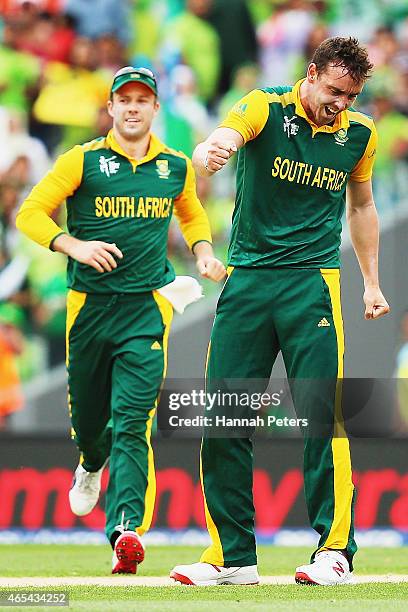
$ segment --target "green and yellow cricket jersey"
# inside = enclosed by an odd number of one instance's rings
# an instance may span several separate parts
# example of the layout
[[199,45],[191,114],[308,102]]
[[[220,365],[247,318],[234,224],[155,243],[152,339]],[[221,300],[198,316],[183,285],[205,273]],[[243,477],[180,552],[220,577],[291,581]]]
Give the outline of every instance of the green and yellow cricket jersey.
[[339,254],[342,217],[345,205],[345,190],[348,179],[362,182],[370,179],[376,151],[377,137],[372,118],[351,109],[339,113],[332,126],[316,126],[307,116],[301,103],[299,90],[302,80],[291,87],[276,87],[252,91],[235,105],[221,126],[234,129],[243,136],[245,144],[239,151],[237,170],[237,191],[229,253],[229,265],[236,266],[276,267],[288,266],[299,267],[334,268],[340,267]]
[[189,247],[202,240],[212,242],[207,216],[196,194],[194,171],[190,160],[183,154],[170,149],[152,134],[148,151],[144,158],[137,160],[129,157],[118,144],[111,130],[107,136],[73,148],[58,158],[53,168],[31,192],[22,205],[17,217],[17,227],[35,241],[46,247],[52,247],[53,240],[64,231],[50,217],[66,198],[68,233],[81,240],[98,240],[116,244],[123,254],[115,270],[101,274],[91,267],[68,258],[68,286],[80,292],[93,293],[135,293],[153,290],[174,280],[174,271],[167,257],[167,242],[169,225],[173,211],[178,219],[184,237]]

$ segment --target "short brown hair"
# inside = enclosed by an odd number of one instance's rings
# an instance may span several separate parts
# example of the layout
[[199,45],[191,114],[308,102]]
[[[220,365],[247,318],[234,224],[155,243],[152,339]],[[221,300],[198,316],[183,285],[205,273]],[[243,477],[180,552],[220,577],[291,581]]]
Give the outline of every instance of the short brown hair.
[[369,78],[373,65],[369,60],[367,50],[359,45],[359,41],[353,37],[346,38],[340,37],[332,37],[323,41],[315,51],[313,56],[311,62],[315,64],[318,72],[323,72],[328,65],[340,66],[345,68],[353,80],[357,83],[364,81]]

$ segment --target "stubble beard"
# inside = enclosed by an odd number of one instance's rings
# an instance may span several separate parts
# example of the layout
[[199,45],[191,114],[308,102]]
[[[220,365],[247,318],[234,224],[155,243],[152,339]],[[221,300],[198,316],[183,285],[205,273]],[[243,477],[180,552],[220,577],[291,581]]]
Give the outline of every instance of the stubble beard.
[[130,142],[137,142],[143,139],[149,131],[150,127],[147,129],[145,122],[135,128],[131,128],[125,125],[127,124],[118,125],[117,128],[120,135],[126,140]]

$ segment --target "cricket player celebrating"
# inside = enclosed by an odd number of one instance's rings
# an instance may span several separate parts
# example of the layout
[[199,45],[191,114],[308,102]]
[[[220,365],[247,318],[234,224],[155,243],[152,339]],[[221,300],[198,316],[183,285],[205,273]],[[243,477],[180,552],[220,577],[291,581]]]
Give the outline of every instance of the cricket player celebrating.
[[[80,451],[80,460],[69,497],[72,511],[79,516],[88,514],[98,502],[102,472],[110,455],[110,476],[106,499],[106,534],[114,550],[112,573],[134,573],[145,555],[140,537],[150,526],[155,498],[155,475],[150,435],[158,395],[166,371],[167,343],[173,311],[171,300],[174,271],[167,257],[168,230],[173,210],[177,217],[185,240],[196,256],[198,269],[202,276],[218,281],[225,277],[225,268],[213,255],[208,219],[196,195],[194,169],[186,156],[167,147],[151,131],[151,124],[159,109],[156,79],[152,72],[144,68],[125,67],[118,71],[113,80],[108,110],[113,120],[113,128],[106,136],[73,148],[58,158],[53,168],[30,193],[18,213],[17,227],[40,245],[68,255],[67,356],[70,413],[75,441]],[[52,214],[66,199],[68,234],[52,221]]]
[[[220,170],[238,149],[237,191],[229,256],[230,274],[219,301],[212,334],[207,371],[209,391],[214,391],[219,380],[268,379],[278,352],[282,352],[289,380],[333,380],[327,391],[311,403],[299,384],[293,397],[296,410],[311,421],[330,423],[329,435],[304,434],[304,477],[306,501],[311,524],[321,537],[310,563],[296,568],[295,580],[300,583],[330,585],[350,582],[356,545],[353,534],[353,507],[354,495],[349,448],[341,417],[341,385],[335,383],[343,377],[344,338],[340,298],[339,252],[342,215],[345,207],[347,185],[347,216],[352,240],[364,281],[365,319],[378,319],[390,310],[378,284],[378,220],[372,194],[371,178],[377,143],[376,131],[371,118],[351,108],[372,68],[365,51],[354,38],[329,38],[318,47],[303,79],[294,85],[254,90],[236,104],[222,124],[194,151],[193,162],[198,173],[208,176]],[[202,585],[258,583],[252,492],[252,444],[249,437],[222,438],[205,434],[201,453],[203,490],[207,523],[212,542],[199,563],[175,567],[170,576],[186,584]]]

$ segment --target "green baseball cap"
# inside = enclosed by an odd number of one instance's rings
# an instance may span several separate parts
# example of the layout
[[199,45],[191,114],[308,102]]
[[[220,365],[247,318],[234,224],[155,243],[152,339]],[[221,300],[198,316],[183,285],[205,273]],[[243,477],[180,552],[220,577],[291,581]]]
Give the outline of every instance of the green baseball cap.
[[121,87],[127,83],[132,82],[139,82],[149,87],[154,94],[157,95],[157,81],[155,76],[149,68],[139,67],[127,66],[120,69],[114,76],[111,88],[111,93],[116,92]]

